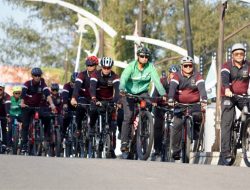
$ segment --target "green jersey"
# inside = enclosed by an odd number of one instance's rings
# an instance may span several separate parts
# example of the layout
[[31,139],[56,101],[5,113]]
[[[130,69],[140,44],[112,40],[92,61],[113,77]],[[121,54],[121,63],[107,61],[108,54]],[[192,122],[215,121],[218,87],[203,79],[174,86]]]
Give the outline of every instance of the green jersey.
[[139,61],[135,60],[129,63],[129,64],[124,70],[121,76],[119,89],[127,92],[131,94],[142,94],[140,93],[148,92],[151,80],[154,84],[160,95],[162,96],[166,94],[166,92],[160,81],[160,78],[153,64],[149,62],[145,64],[143,70],[139,70],[138,67],[138,62]]
[[11,96],[11,100],[10,115],[13,116],[20,116],[21,114],[21,105],[20,107],[21,102],[21,98],[20,97],[17,101],[13,96]]

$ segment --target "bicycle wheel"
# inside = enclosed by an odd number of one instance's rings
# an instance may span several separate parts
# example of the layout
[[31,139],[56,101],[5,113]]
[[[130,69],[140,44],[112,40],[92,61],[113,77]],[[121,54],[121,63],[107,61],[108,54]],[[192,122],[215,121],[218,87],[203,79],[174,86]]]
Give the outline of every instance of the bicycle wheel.
[[190,118],[187,118],[186,120],[186,124],[185,143],[186,141],[185,146],[185,152],[183,152],[184,156],[183,164],[184,163],[189,163],[190,159],[190,152],[192,152],[192,134],[193,126],[192,122]]
[[148,111],[142,111],[144,112],[139,112],[139,125],[137,131],[136,147],[137,151],[138,157],[140,160],[147,160],[150,155],[153,143],[154,132],[153,119],[153,118],[150,112]]
[[35,136],[33,150],[35,156],[41,156],[42,154],[43,144],[42,144],[44,139],[44,135],[43,128],[40,120],[36,125],[34,129],[35,131]]
[[245,163],[247,167],[250,167],[250,119],[247,119],[245,123],[244,127],[242,131],[242,148],[243,158]]
[[55,148],[54,146],[55,150],[55,155],[56,157],[60,157],[61,153],[61,136],[59,128],[56,128],[55,131]]
[[204,125],[201,125],[199,136],[198,140],[194,142],[194,147],[193,152],[204,152]]
[[171,161],[171,155],[172,157],[171,150],[171,145],[170,130],[171,130],[169,124],[165,129],[164,127],[163,136],[163,140],[161,154],[161,161],[163,162],[167,161],[167,162]]
[[19,131],[18,127],[19,128],[18,124],[14,123],[13,125],[12,132],[12,153],[15,155],[17,155],[18,149],[19,135]]

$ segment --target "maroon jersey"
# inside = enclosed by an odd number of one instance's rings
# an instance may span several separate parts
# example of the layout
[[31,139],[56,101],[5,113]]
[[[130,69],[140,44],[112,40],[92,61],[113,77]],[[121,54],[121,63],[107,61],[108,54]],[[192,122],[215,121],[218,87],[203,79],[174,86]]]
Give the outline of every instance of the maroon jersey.
[[4,92],[4,93],[2,97],[0,97],[0,117],[7,117],[5,116],[9,115],[10,105],[11,105],[10,96],[9,94]]
[[112,100],[115,102],[117,102],[119,98],[119,84],[120,84],[118,75],[116,74],[112,71],[111,72],[109,75],[103,75],[100,69],[91,75],[90,84],[90,91],[91,97],[95,97],[99,100]]
[[56,107],[57,113],[59,113],[60,115],[62,108],[62,98],[60,94],[59,93],[57,94],[53,95],[55,94],[51,94],[52,100],[54,104]]
[[221,92],[221,96],[225,96],[225,89],[228,88],[232,91],[233,94],[241,95],[243,94],[247,94],[248,87],[249,83],[249,77],[250,71],[249,62],[245,61],[243,63],[242,67],[240,68],[237,67],[232,60],[229,61],[223,64],[221,72],[222,83]]
[[34,84],[34,80],[30,80],[25,82],[22,90],[22,94],[21,96],[24,101],[25,104],[31,107],[35,107],[46,106],[47,102],[46,100],[50,93],[49,89],[43,78],[41,78],[40,82],[36,84],[35,82]]
[[86,70],[84,71],[79,73],[75,81],[75,85],[73,93],[73,97],[77,100],[78,97],[81,96],[79,97],[84,97],[88,99],[90,99],[90,89],[89,91],[90,85],[90,75],[88,71]]
[[203,100],[207,100],[207,98],[204,81],[202,77],[199,72],[194,71],[192,75],[188,77],[183,76],[182,72],[180,71],[176,73],[175,73],[173,77],[170,82],[170,85],[168,97],[170,99],[174,99],[178,102],[183,103],[192,103],[199,102],[201,98]]

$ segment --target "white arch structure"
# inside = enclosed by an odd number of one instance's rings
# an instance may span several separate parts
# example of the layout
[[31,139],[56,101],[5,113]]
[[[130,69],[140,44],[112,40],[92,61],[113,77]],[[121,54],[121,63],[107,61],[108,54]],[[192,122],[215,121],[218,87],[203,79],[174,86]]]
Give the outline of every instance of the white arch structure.
[[[173,44],[169,43],[159,40],[150,38],[135,36],[130,35],[122,36],[122,38],[132,41],[139,43],[137,42],[142,42],[150,44],[161,47],[171,50],[183,56],[187,56],[188,54],[187,50],[184,49],[180,47]],[[194,60],[197,65],[199,62],[199,57],[195,56],[194,55]]]

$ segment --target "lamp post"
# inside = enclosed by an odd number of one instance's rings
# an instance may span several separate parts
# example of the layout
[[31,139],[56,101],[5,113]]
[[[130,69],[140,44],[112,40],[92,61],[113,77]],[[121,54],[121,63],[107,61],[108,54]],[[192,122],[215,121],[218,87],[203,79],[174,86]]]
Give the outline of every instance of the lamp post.
[[221,4],[220,10],[220,14],[219,31],[219,36],[217,58],[217,86],[216,103],[215,122],[215,140],[214,144],[212,148],[212,151],[219,151],[220,149],[220,131],[221,113],[221,107],[220,103],[221,103],[220,99],[221,95],[221,74],[220,74],[223,61],[224,40],[224,28],[225,12],[227,8],[227,0],[223,0]]
[[193,58],[194,55],[193,50],[192,38],[191,27],[190,21],[189,6],[189,0],[183,0],[184,8],[185,25],[186,43],[188,52],[188,56],[189,56]]
[[143,22],[143,1],[145,0],[140,0],[139,10],[138,25],[138,36],[142,36]]

